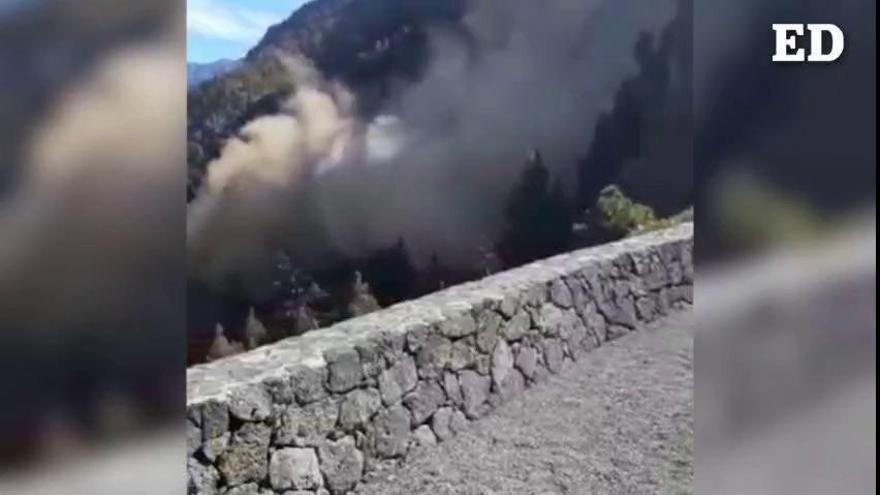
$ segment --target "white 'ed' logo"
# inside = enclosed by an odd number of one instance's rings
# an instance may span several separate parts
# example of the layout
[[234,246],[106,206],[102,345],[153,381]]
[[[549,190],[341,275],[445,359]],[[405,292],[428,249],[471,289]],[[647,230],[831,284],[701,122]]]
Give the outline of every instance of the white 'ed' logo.
[[[771,59],[775,62],[832,62],[838,59],[844,51],[845,38],[841,29],[833,24],[807,24],[806,29],[809,33],[810,43],[810,51],[807,55],[804,48],[797,48],[797,39],[805,35],[805,28],[804,24],[772,24],[776,37],[776,52]],[[823,44],[825,32],[830,35],[831,45],[827,51],[823,51]]]

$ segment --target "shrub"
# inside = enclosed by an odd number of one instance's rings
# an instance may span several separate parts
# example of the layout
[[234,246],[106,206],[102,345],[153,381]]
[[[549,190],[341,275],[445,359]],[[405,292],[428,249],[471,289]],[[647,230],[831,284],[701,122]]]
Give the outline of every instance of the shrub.
[[596,205],[600,226],[614,236],[627,236],[668,227],[678,222],[673,218],[658,218],[654,211],[651,207],[638,203],[629,198],[615,185],[607,186],[601,191]]

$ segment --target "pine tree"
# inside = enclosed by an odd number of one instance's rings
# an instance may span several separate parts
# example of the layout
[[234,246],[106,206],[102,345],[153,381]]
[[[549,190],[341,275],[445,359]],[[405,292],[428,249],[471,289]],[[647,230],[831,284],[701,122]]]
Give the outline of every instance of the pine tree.
[[572,212],[561,186],[558,182],[551,187],[551,176],[539,152],[535,150],[531,154],[519,182],[512,192],[506,209],[507,227],[497,247],[497,251],[507,266],[514,266],[555,254],[565,249],[570,244],[572,237]]
[[243,352],[245,349],[241,343],[234,343],[229,341],[226,336],[223,326],[218,322],[215,327],[215,336],[209,349],[206,356],[206,361],[210,362],[216,360]]
[[269,341],[274,341],[291,336],[300,335],[306,332],[320,327],[316,309],[329,303],[330,295],[321,288],[311,273],[296,267],[289,255],[282,251],[276,253],[275,270],[272,283],[273,287],[272,295],[264,304],[266,312],[270,314],[268,319],[271,323],[267,325],[270,335]]
[[245,342],[247,350],[253,349],[265,343],[269,335],[268,331],[261,321],[257,317],[255,313],[255,309],[252,307],[249,311],[245,326]]
[[300,335],[310,330],[318,329],[320,326],[314,313],[309,306],[305,304],[301,304],[293,309],[293,320],[294,322],[293,335]]
[[382,305],[387,306],[413,297],[416,292],[416,282],[417,274],[410,257],[408,249],[403,238],[398,238],[395,244],[388,248],[377,251],[367,260],[364,272],[370,280],[370,284],[378,300]]
[[380,309],[378,302],[372,293],[369,284],[364,281],[361,272],[355,271],[353,275],[352,283],[350,289],[350,296],[347,308],[347,317],[354,317],[366,314]]

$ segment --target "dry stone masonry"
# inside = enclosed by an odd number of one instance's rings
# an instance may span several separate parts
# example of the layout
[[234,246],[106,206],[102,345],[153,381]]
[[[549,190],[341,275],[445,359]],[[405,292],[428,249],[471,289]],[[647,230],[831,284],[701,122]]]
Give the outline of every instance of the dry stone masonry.
[[187,424],[189,493],[209,495],[342,494],[351,491],[377,464],[403,459],[410,450],[445,441],[500,404],[564,367],[566,362],[583,358],[586,352],[658,318],[677,305],[693,301],[693,229],[690,223],[614,243],[568,253],[455,287],[250,352],[187,370]]

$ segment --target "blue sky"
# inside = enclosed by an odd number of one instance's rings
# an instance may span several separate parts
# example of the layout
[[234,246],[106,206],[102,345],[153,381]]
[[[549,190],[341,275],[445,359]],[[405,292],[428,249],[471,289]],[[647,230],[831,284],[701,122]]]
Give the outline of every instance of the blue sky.
[[224,58],[236,59],[241,57],[258,42],[268,27],[288,17],[294,11],[309,0],[187,0],[187,59],[191,62],[209,62]]

